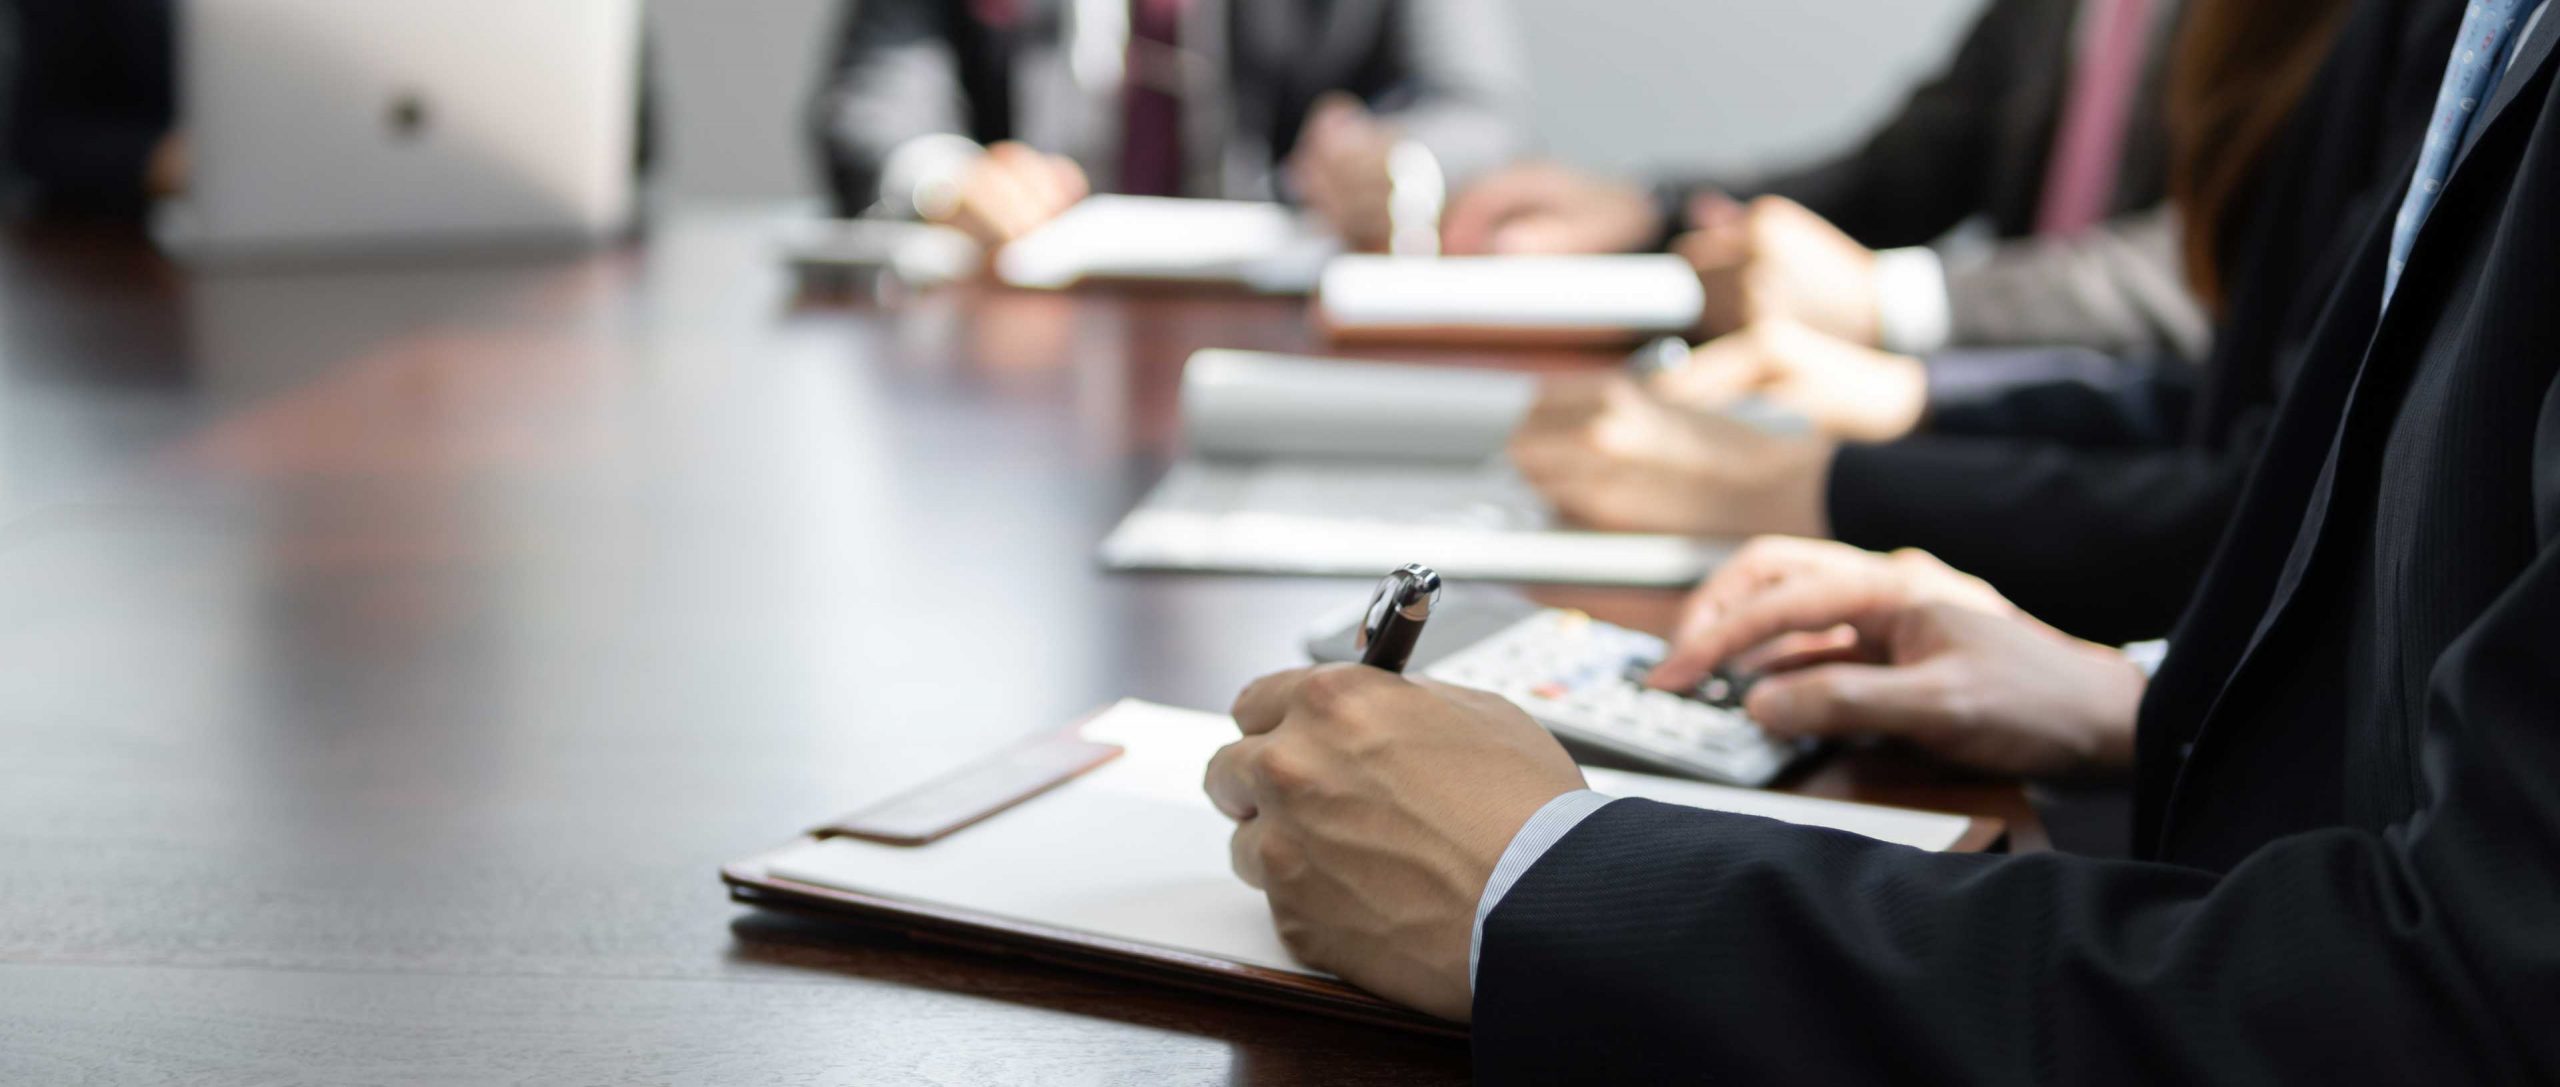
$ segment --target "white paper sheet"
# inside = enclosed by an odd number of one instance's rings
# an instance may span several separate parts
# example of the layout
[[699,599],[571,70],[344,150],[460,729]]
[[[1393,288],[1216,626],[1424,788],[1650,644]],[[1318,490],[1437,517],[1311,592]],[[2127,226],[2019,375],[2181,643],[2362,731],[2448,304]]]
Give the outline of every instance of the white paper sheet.
[[1101,544],[1100,555],[1107,568],[1216,571],[1370,577],[1410,562],[1427,562],[1448,578],[1654,587],[1692,585],[1731,552],[1734,543],[1666,535],[1594,532],[1559,528],[1543,503],[1505,464],[1353,463],[1312,461],[1179,462]]
[[1194,354],[1183,373],[1182,404],[1188,458],[1177,464],[1100,546],[1107,568],[1367,576],[1420,560],[1455,578],[1677,587],[1695,582],[1732,550],[1733,542],[1658,535],[1582,531],[1561,526],[1545,502],[1510,469],[1502,448],[1537,393],[1535,377],[1514,372],[1328,359],[1244,351],[1206,350]]
[[1018,287],[1061,289],[1088,278],[1140,279],[1231,284],[1267,293],[1305,294],[1340,245],[1290,209],[1275,203],[1105,195],[1089,197],[1038,230],[1003,247],[994,265],[999,279]]
[[[1294,962],[1278,939],[1262,896],[1236,879],[1229,868],[1227,842],[1233,826],[1201,794],[1201,781],[1209,755],[1237,735],[1224,715],[1125,700],[1085,725],[1088,738],[1124,745],[1127,753],[1075,781],[927,847],[905,848],[842,838],[802,844],[770,860],[772,874],[800,882],[946,906],[1018,921],[1311,975],[1319,973]],[[1966,818],[1736,789],[1595,768],[1585,775],[1601,791],[1829,827],[1925,849],[1945,849],[1961,838]]]
[[1533,257],[1460,257],[1429,259],[1352,255],[1340,257],[1325,266],[1317,292],[1325,320],[1337,330],[1431,328],[1551,330],[1608,330],[1676,334],[1695,326],[1703,311],[1704,293],[1695,271],[1680,257],[1664,254]]

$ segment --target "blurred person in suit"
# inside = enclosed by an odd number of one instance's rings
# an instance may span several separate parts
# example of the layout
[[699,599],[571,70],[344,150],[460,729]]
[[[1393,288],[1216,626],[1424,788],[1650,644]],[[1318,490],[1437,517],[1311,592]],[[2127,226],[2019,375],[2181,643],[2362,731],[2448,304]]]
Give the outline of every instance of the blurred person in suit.
[[[1342,664],[1267,676],[1238,697],[1240,740],[1213,759],[1206,786],[1238,826],[1231,852],[1240,876],[1266,890],[1279,933],[1304,962],[1471,1027],[1476,1069],[1486,1082],[1649,1082],[1713,1071],[1745,1081],[2035,1083],[2546,1082],[2560,1066],[2560,1036],[2544,1028],[2560,974],[2560,728],[2560,647],[2560,318],[2560,19],[2549,0],[2366,0],[2347,25],[2341,57],[2387,54],[2412,37],[2397,15],[2424,8],[2460,19],[2410,102],[2429,122],[2368,214],[2326,224],[2350,237],[2237,516],[2164,664],[2148,679],[2105,647],[2070,640],[1924,555],[1891,558],[1798,541],[1763,545],[1708,581],[1675,654],[1679,681],[1756,644],[1822,631],[1846,638],[1751,690],[1753,716],[1817,734],[1896,736],[1983,766],[2129,773],[2138,795],[2132,858],[1934,854],[1825,830],[1597,794],[1537,724],[1501,698]],[[2312,115],[2341,124],[2382,124],[2314,93]],[[2255,285],[2234,279],[2235,317]]]
[[171,0],[15,0],[9,5],[20,41],[7,138],[8,155],[34,214],[139,217],[153,200],[183,190],[188,172],[186,142],[175,130]]
[[[1918,355],[1951,345],[2076,344],[2116,353],[2155,351],[2193,360],[2205,351],[2210,322],[2180,279],[2176,219],[2164,204],[2168,146],[2163,111],[2168,45],[2181,5],[2171,0],[1991,0],[1943,70],[1911,92],[1894,115],[1857,147],[1813,164],[1756,177],[1670,178],[1648,185],[1583,174],[1550,161],[1520,164],[1460,191],[1444,222],[1449,253],[1604,252],[1673,246],[1698,265],[1709,289],[1704,334],[1717,336],[1758,320],[1790,317],[1852,342]],[[1998,238],[1986,251],[1942,255],[1929,244],[1977,219]]]
[[[1985,579],[2032,612],[2080,636],[2119,642],[2162,637],[2177,620],[2227,523],[2326,293],[2352,250],[2338,228],[2384,202],[2428,123],[2426,96],[2410,90],[2434,82],[2461,9],[2412,0],[2405,36],[2368,36],[2343,53],[2328,48],[2344,6],[2339,0],[2199,0],[2189,6],[2170,92],[2174,155],[2169,181],[2189,225],[2181,240],[2181,269],[2220,321],[2205,365],[2116,359],[2078,348],[1942,351],[1923,360],[1850,344],[1793,322],[1766,322],[1703,347],[1687,367],[1646,390],[1556,387],[1513,446],[1524,473],[1562,510],[1596,526],[1715,535],[1821,535],[1873,549],[1921,548]],[[1812,437],[1769,436],[1670,405],[1711,406],[1745,396],[1765,398],[1812,418],[1826,433]],[[2325,58],[2320,110],[2294,110]],[[2113,591],[2086,591],[2100,577]]]
[[1375,248],[1387,238],[1388,152],[1406,139],[1428,150],[1449,180],[1474,176],[1508,161],[1523,145],[1524,81],[1507,9],[1496,0],[855,0],[810,113],[812,132],[839,213],[877,212],[951,223],[995,244],[1018,237],[1094,190],[1149,195],[1300,200],[1356,245]]

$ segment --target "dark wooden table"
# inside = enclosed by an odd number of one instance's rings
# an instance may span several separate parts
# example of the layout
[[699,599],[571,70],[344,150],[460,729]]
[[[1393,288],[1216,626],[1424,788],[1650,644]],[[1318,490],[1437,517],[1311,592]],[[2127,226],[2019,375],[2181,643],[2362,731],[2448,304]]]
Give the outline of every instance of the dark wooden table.
[[[1165,461],[1179,362],[1196,347],[1317,348],[1294,303],[1206,295],[1028,294],[963,289],[874,303],[800,298],[774,260],[758,215],[681,216],[643,247],[591,258],[392,267],[177,269],[112,229],[27,229],[0,241],[0,927],[0,1082],[805,1082],[1412,1083],[1462,1080],[1464,1047],[1021,963],[812,928],[732,907],[714,869],[804,827],[1123,694],[1214,708],[1254,674],[1295,663],[1303,624],[1366,590],[1354,581],[1102,575],[1091,549]],[[2007,818],[2025,848],[2043,839],[2018,789],[1866,754],[1831,761],[1800,788]],[[1583,593],[1557,598],[1657,628],[1672,614],[1667,594]],[[1597,359],[1543,355],[1520,365],[1585,366]]]

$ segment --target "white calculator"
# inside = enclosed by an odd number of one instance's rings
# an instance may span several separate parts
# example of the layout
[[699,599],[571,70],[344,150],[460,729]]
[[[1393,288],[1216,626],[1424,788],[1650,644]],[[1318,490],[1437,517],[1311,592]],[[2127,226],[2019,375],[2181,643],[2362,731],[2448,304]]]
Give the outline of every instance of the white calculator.
[[[1711,689],[1693,697],[1648,688],[1641,678],[1668,650],[1661,638],[1595,620],[1577,611],[1538,607],[1516,597],[1479,591],[1462,601],[1466,615],[1436,614],[1417,654],[1414,670],[1430,678],[1501,694],[1564,739],[1606,751],[1654,769],[1722,783],[1765,786],[1810,749],[1805,744],[1772,740],[1737,707],[1739,693]],[[1346,659],[1347,636],[1312,640],[1309,650],[1320,659]]]

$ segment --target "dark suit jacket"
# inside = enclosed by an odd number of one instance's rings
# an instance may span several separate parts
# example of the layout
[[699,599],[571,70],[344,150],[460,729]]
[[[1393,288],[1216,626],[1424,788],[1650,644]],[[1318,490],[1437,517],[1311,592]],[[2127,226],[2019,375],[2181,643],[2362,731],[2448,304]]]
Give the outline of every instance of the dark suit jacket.
[[[1822,214],[1862,243],[1878,248],[1927,244],[1974,216],[1985,216],[2002,237],[2024,237],[2035,232],[2053,140],[2074,71],[2079,0],[1991,0],[1945,68],[1906,97],[1896,114],[1847,155],[1757,179],[1698,182],[1728,191],[1784,195]],[[2129,127],[2112,207],[2116,213],[2140,212],[2164,201],[2168,140],[2162,111],[2169,24],[2164,19],[2147,55],[2148,62]]]
[[1701,190],[1786,196],[1821,214],[1868,247],[1927,245],[1969,219],[1983,218],[2006,243],[1985,259],[1950,261],[1947,271],[1954,342],[1961,344],[2069,343],[2112,350],[2168,348],[2192,358],[2202,352],[2210,320],[2187,292],[2178,262],[2175,224],[2151,212],[2164,204],[2168,141],[2162,110],[2174,18],[2158,18],[2128,128],[2109,221],[2098,233],[2069,243],[2032,243],[2053,145],[2075,69],[2081,0],[1991,0],[1945,68],[1906,97],[1899,110],[1854,150],[1815,164],[1758,178],[1688,179],[1668,186],[1675,221],[1689,194]]
[[[1199,0],[1184,27],[1213,41],[1185,43],[1215,62],[1219,77],[1194,100],[1215,100],[1183,121],[1193,161],[1186,195],[1272,197],[1271,169],[1285,159],[1313,102],[1327,91],[1349,92],[1396,120],[1440,157],[1453,178],[1498,165],[1523,145],[1523,89],[1507,10],[1494,0]],[[856,213],[876,201],[884,159],[907,141],[930,133],[955,133],[985,143],[1011,138],[1082,159],[1089,172],[1108,174],[1120,118],[1111,95],[1091,91],[1074,78],[1069,0],[1014,0],[1012,22],[1000,25],[980,17],[981,4],[950,0],[857,0],[810,114],[814,137],[840,212]]]
[[[2396,194],[2421,136],[2461,7],[2428,0],[2379,0],[2361,5],[2357,19],[2398,28],[2394,34],[2359,25],[2346,31],[2291,126],[2260,164],[2255,195],[2225,241],[2226,281],[2240,285],[2202,368],[2089,369],[2103,378],[2016,385],[1938,413],[1929,435],[1887,445],[1846,447],[1834,461],[1827,504],[1836,538],[1869,548],[1920,547],[1990,580],[2029,610],[2086,637],[2115,641],[2160,637],[2176,622],[2226,524],[2279,397],[2357,237],[2337,224],[2365,221]],[[2149,440],[2165,428],[2174,437],[2163,445]]]
[[1476,1070],[1487,1081],[2097,1083],[2549,1083],[2560,1077],[2560,750],[2560,306],[2560,101],[2551,54],[2560,20],[2546,20],[2486,112],[2416,247],[2396,300],[2378,316],[2389,217],[2338,226],[2359,240],[2314,332],[2236,523],[2142,710],[2136,860],[1932,855],[1834,833],[1629,800],[1601,809],[1530,869],[1487,920],[1475,1007]]
[[17,20],[19,65],[7,141],[11,163],[40,211],[135,215],[145,208],[145,176],[150,154],[174,123],[170,0],[14,0],[10,7]]

